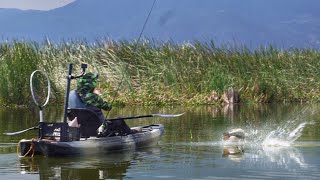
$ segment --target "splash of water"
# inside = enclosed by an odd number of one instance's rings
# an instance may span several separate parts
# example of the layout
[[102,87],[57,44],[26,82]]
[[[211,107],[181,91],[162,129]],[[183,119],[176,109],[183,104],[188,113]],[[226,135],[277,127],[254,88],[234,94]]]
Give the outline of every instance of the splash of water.
[[299,124],[294,130],[290,129],[290,127],[279,127],[275,130],[274,130],[267,134],[267,135],[264,139],[261,144],[264,146],[283,146],[287,147],[292,145],[302,134],[302,132],[305,126],[311,123],[307,123],[306,122]]

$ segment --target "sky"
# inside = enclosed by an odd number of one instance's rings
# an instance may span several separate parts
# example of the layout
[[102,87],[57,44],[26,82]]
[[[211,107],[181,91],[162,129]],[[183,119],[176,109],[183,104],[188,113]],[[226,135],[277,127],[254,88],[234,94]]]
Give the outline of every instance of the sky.
[[142,33],[142,37],[162,42],[171,41],[179,43],[198,41],[205,42],[213,41],[217,44],[235,44],[244,45],[255,48],[261,46],[276,45],[280,47],[315,47],[320,48],[320,0],[270,0],[266,1],[260,0],[157,0],[149,18],[147,18],[154,0],[0,0],[0,41],[19,39],[41,42],[47,39],[58,42],[73,39],[84,39],[90,42],[106,39],[121,40],[136,40]]
[[76,0],[0,0],[0,8],[8,8],[24,10],[37,10],[46,11],[54,9],[65,6],[66,5],[75,1]]

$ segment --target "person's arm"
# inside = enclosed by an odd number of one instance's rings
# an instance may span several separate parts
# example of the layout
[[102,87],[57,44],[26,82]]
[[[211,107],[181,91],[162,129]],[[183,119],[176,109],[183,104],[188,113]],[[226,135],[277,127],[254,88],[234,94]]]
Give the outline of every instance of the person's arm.
[[105,101],[98,95],[98,105],[95,107],[98,107],[104,110],[110,111],[112,108],[111,104],[109,102]]
[[89,93],[81,97],[82,101],[87,105],[92,106],[103,109],[104,110],[110,111],[112,108],[111,104],[109,102],[105,101],[98,95],[94,93]]

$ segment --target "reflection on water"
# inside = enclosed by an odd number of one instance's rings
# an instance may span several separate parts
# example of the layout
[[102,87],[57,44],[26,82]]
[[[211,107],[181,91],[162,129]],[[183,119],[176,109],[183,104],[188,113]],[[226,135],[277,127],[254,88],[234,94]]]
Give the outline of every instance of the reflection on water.
[[263,153],[266,157],[266,159],[272,163],[274,163],[278,166],[285,168],[289,168],[289,166],[294,166],[306,168],[308,166],[304,161],[303,155],[299,152],[299,150],[293,147],[276,147],[264,146],[262,147]]
[[[320,177],[320,130],[320,105],[291,105],[250,106],[242,105],[232,107],[216,108],[208,106],[202,107],[135,108],[131,107],[120,109],[115,109],[110,112],[109,117],[126,116],[160,113],[165,114],[175,114],[186,112],[183,116],[171,119],[161,118],[146,118],[127,121],[130,126],[137,126],[154,123],[165,124],[165,133],[158,146],[148,149],[104,155],[99,155],[91,157],[55,158],[38,157],[34,158],[19,158],[16,154],[16,144],[20,139],[35,137],[37,132],[32,131],[16,136],[4,136],[1,132],[16,131],[34,126],[38,123],[38,110],[33,111],[17,109],[0,109],[0,158],[5,160],[0,161],[0,176],[10,178],[21,177],[21,174],[34,178],[38,176],[42,179],[117,179],[161,179],[165,178],[178,179],[231,179],[235,178],[246,179],[263,179],[267,178],[286,179],[316,179]],[[237,152],[237,149],[226,149],[222,140],[222,133],[231,128],[242,128],[246,132],[246,137],[240,153],[229,153],[225,151]],[[62,121],[61,110],[47,108],[44,115],[46,121]]]
[[[222,156],[226,161],[219,161],[218,165],[224,165],[226,174],[221,176],[211,176],[215,178],[220,177],[237,177],[240,175],[244,178],[248,179],[280,178],[290,179],[291,178],[295,179],[299,177],[298,179],[313,179],[316,177],[320,177],[319,170],[319,152],[320,143],[316,142],[312,142],[300,144],[298,148],[292,146],[286,147],[288,146],[253,146],[251,143],[244,146],[245,150],[235,154],[229,153],[230,149],[225,148],[222,141],[219,142],[181,143],[177,146],[188,146],[194,149],[205,149],[209,150],[220,149]],[[310,150],[314,156],[310,158],[305,159],[304,154],[309,145],[315,146],[318,151]],[[247,173],[228,173],[228,171],[253,172],[252,176],[248,176]],[[314,164],[312,158],[316,158],[318,164]],[[295,172],[299,174],[285,174],[288,172]],[[303,145],[303,149],[300,149]]]
[[[223,127],[224,131],[231,128],[243,128],[246,132],[245,144],[240,144],[236,143],[232,144],[227,144],[222,141],[222,134],[220,128],[216,128],[221,134],[219,139],[211,141],[193,142],[190,143],[186,142],[179,143],[180,146],[203,147],[207,146],[220,148],[223,157],[240,164],[246,169],[253,169],[253,170],[269,168],[281,168],[282,170],[286,169],[288,171],[309,171],[311,177],[320,175],[316,173],[319,169],[318,167],[305,161],[304,155],[300,152],[299,148],[304,147],[320,147],[320,143],[317,141],[298,141],[296,140],[308,139],[312,139],[305,134],[318,134],[313,137],[319,137],[317,130],[319,123],[314,123],[319,121],[319,111],[317,107],[309,107],[303,108],[300,107],[291,111],[285,112],[285,114],[278,114],[277,110],[272,115],[264,114],[268,116],[251,116],[247,117],[251,121],[240,117],[241,113],[233,111],[235,109],[230,107],[220,110],[213,107],[212,116],[217,120],[221,118],[221,114],[228,123],[227,127]],[[273,172],[275,176],[280,175],[280,172]],[[287,177],[296,178],[295,176],[283,175]],[[238,107],[235,111],[239,111]],[[267,174],[266,177],[271,175]]]
[[86,158],[48,158],[44,157],[28,158],[21,158],[20,160],[21,166],[20,164],[22,174],[34,173],[39,174],[41,179],[100,179],[122,179],[126,173],[130,165],[133,158],[133,153],[121,153],[117,154],[110,154],[110,156],[101,156]]
[[28,174],[32,173],[39,174],[41,179],[108,179],[123,179],[131,165],[137,163],[142,158],[146,156],[159,156],[159,149],[155,148],[146,148],[137,151],[133,151],[117,152],[109,154],[86,157],[79,157],[57,158],[38,157],[32,158],[20,158],[20,166],[22,174]]
[[308,165],[305,161],[303,156],[299,151],[298,149],[294,147],[278,146],[257,146],[254,148],[253,146],[247,145],[249,146],[245,146],[246,150],[244,153],[230,154],[225,155],[225,157],[227,157],[231,160],[240,162],[241,161],[247,161],[246,164],[250,164],[250,166],[255,167],[259,166],[263,167],[265,166],[272,167],[291,168],[293,167],[306,168],[309,166]]

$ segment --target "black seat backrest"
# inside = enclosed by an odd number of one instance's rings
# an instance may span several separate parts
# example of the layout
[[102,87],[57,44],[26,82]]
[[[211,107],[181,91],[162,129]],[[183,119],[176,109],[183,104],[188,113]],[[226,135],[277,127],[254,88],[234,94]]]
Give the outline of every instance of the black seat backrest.
[[97,114],[93,111],[89,109],[85,108],[68,108],[67,115],[69,119],[69,120],[73,120],[76,116],[78,120],[78,122],[80,125],[80,131],[81,137],[83,137],[87,138],[91,136],[96,136],[97,134],[97,130],[101,125],[102,124]]

